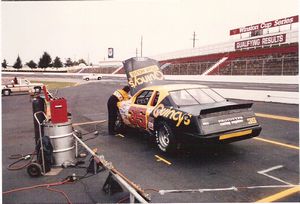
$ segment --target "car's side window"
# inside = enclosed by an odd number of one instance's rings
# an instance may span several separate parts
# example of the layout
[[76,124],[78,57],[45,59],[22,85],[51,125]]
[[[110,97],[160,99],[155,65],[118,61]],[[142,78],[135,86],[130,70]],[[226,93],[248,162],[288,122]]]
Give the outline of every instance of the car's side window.
[[149,99],[150,99],[153,92],[152,90],[146,90],[142,92],[137,96],[135,103],[136,104],[143,105],[147,105],[149,101]]

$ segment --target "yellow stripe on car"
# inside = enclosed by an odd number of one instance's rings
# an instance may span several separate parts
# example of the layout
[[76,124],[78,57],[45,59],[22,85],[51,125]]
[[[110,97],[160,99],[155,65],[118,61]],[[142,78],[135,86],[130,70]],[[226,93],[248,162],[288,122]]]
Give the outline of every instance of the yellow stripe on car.
[[219,140],[222,140],[236,137],[243,136],[249,134],[253,133],[252,132],[252,130],[247,130],[245,131],[244,131],[232,133],[221,135],[219,138]]

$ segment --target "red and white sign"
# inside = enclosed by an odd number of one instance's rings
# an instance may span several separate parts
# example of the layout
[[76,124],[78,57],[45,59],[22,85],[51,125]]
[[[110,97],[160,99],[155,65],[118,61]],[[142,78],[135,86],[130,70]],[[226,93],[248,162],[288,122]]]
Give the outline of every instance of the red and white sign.
[[276,44],[282,43],[286,42],[286,34],[279,34],[281,35],[277,35],[264,37],[252,39],[236,42],[235,43],[235,48],[236,50],[245,48],[249,48],[262,46]]
[[294,16],[281,19],[271,21],[258,24],[248,26],[235,29],[230,30],[230,35],[234,35],[244,33],[253,31],[258,30],[265,29],[273,27],[281,26],[289,24],[296,23],[298,22],[298,15],[296,16]]

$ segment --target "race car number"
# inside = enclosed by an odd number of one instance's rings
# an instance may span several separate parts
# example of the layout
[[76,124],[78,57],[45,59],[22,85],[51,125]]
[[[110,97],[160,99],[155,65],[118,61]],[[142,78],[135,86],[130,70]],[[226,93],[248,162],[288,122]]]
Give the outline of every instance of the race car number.
[[129,119],[130,123],[134,126],[136,126],[146,129],[146,110],[145,108],[131,107],[130,106],[129,112],[129,116],[130,114]]

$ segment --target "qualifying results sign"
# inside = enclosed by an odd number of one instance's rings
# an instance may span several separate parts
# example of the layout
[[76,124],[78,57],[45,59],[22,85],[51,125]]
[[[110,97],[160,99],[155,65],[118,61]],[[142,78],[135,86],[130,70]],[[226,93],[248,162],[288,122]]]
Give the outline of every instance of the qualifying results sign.
[[282,43],[286,42],[286,34],[278,34],[280,35],[276,35],[264,37],[252,39],[236,42],[235,43],[235,49],[251,48],[254,47],[269,45]]
[[290,24],[299,22],[298,21],[298,16],[291,16],[293,17],[289,17],[281,19],[270,21],[258,24],[248,26],[235,29],[230,30],[230,35],[242,34],[243,33],[259,30],[263,29],[267,29],[273,27],[281,26]]

